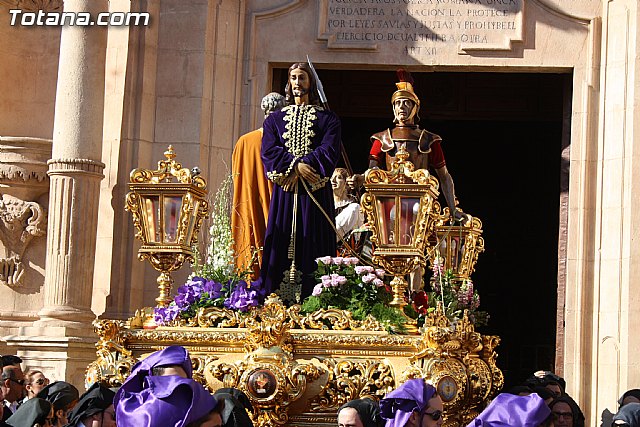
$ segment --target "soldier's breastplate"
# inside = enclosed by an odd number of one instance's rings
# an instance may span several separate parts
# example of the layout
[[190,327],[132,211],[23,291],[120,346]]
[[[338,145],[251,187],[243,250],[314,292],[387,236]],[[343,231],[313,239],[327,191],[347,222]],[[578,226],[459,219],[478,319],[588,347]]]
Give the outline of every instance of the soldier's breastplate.
[[[401,143],[405,143],[406,150],[409,152],[409,159],[414,165],[416,169],[428,169],[428,157],[429,157],[427,153],[421,153],[418,149],[418,140],[404,140],[393,137],[396,147]],[[391,169],[391,165],[395,159],[395,155],[397,151],[397,148],[394,147],[393,149],[387,152],[386,163],[387,161],[387,169]]]

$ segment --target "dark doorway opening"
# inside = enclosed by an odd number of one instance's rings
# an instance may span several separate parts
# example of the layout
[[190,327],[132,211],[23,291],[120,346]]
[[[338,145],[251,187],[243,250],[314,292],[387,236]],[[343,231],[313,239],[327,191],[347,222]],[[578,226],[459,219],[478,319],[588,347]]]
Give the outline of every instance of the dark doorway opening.
[[[517,384],[538,369],[553,370],[556,356],[556,323],[558,288],[558,242],[564,98],[570,96],[571,74],[413,72],[416,92],[421,100],[421,127],[441,135],[448,168],[454,179],[456,192],[462,210],[482,219],[486,250],[479,258],[472,278],[481,298],[481,308],[491,314],[489,325],[480,329],[481,333],[498,335],[503,339],[498,349],[498,364],[504,373],[506,387]],[[393,125],[390,98],[395,88],[396,76],[394,71],[353,71],[319,70],[332,109],[341,117],[344,143],[354,170],[362,173],[367,167],[370,135]],[[273,89],[283,91],[286,80],[286,69],[273,69]]]

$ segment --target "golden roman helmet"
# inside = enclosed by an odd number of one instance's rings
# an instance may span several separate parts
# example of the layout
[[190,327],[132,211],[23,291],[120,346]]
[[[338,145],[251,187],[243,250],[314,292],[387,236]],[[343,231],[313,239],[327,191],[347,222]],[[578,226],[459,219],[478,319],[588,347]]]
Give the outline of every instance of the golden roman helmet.
[[392,106],[397,99],[409,99],[414,102],[415,106],[412,112],[412,116],[417,116],[418,112],[420,108],[420,101],[418,97],[415,93],[413,87],[414,80],[410,72],[401,68],[397,70],[398,82],[396,83],[397,89],[392,95],[391,100]]

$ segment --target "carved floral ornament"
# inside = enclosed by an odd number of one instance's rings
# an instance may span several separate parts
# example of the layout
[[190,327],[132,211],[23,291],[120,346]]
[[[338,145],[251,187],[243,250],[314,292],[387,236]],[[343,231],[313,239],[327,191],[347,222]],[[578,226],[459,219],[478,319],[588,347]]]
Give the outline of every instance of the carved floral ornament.
[[23,255],[32,238],[42,236],[46,233],[47,219],[45,210],[37,202],[27,202],[6,194],[0,196],[0,240],[4,247],[4,253],[0,261],[0,283],[11,286],[20,286],[23,281],[25,268],[23,262]]
[[62,11],[63,7],[63,0],[0,0],[0,3],[5,4],[12,8],[19,9],[26,12],[35,12],[39,10],[43,10],[45,12],[58,12]]
[[87,369],[87,381],[102,381],[112,386],[120,385],[137,359],[135,355],[165,346],[169,343],[184,345],[190,352],[194,368],[194,377],[212,392],[221,387],[234,387],[246,392],[255,411],[251,414],[255,425],[263,427],[304,424],[319,426],[335,425],[335,411],[347,401],[363,397],[379,399],[409,378],[423,377],[435,385],[443,396],[445,411],[445,427],[464,426],[480,412],[484,404],[503,386],[503,377],[495,362],[499,337],[480,335],[465,315],[454,328],[440,309],[431,314],[421,335],[395,335],[380,331],[351,330],[291,329],[302,326],[295,319],[295,307],[285,307],[276,295],[271,295],[263,307],[255,308],[231,327],[214,326],[206,321],[207,327],[191,326],[166,326],[146,329],[152,310],[140,310],[128,321],[100,320],[93,323],[99,337],[97,359]]

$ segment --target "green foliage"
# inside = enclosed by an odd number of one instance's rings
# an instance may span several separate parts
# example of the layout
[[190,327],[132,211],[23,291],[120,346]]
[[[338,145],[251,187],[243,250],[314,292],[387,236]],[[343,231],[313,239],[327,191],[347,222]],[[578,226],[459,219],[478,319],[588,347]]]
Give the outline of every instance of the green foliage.
[[333,308],[349,311],[354,319],[360,321],[364,320],[371,315],[391,332],[404,332],[406,319],[399,310],[388,305],[392,299],[392,295],[388,286],[383,280],[385,276],[384,270],[358,265],[358,258],[325,257],[317,259],[318,267],[315,273],[318,283],[314,289],[313,295],[306,298],[302,303],[301,312],[307,314],[323,309]]

